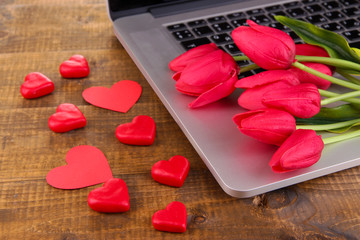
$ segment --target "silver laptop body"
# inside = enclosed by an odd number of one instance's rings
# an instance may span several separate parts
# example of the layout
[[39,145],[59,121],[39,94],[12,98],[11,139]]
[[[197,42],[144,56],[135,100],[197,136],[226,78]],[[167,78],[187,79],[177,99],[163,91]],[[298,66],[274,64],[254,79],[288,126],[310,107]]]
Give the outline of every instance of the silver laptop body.
[[[261,143],[240,133],[232,119],[235,114],[246,111],[237,105],[237,99],[242,92],[236,91],[229,97],[220,101],[198,109],[189,109],[188,104],[195,98],[179,93],[175,88],[175,82],[172,78],[173,72],[169,70],[168,63],[173,59],[185,51],[167,27],[175,24],[209,18],[220,15],[224,16],[241,11],[245,12],[255,8],[287,3],[292,1],[257,0],[253,1],[208,1],[200,1],[200,4],[195,1],[180,1],[167,5],[165,0],[161,5],[139,7],[143,10],[136,9],[129,9],[122,13],[118,13],[114,1],[108,0],[109,17],[113,23],[115,34],[167,109],[189,140],[224,191],[233,197],[244,198],[281,188],[355,166],[360,165],[360,139],[358,138],[334,144],[326,145],[321,158],[318,163],[308,168],[281,174],[272,172],[268,164],[277,147]],[[134,1],[149,3],[149,1]]]

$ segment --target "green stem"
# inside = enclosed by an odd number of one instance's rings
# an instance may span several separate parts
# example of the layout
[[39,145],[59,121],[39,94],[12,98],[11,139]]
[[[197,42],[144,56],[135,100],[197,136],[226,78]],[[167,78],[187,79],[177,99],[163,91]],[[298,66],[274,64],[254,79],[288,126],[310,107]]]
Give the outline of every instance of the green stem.
[[239,56],[235,56],[232,58],[236,61],[240,61],[251,60],[245,55],[241,55]]
[[[339,96],[340,94],[324,90],[320,89],[318,89],[321,96],[332,98],[333,97]],[[346,98],[348,99],[343,99],[343,101],[355,104],[360,104],[360,99],[356,98]]]
[[360,90],[360,86],[356,84],[346,81],[336,78],[320,72],[304,65],[297,61],[293,63],[292,66],[296,67],[302,70],[314,75],[329,81],[335,84],[352,89],[356,90]]
[[336,71],[345,78],[354,83],[360,85],[360,79],[357,78],[351,75],[340,69],[337,69]]
[[328,144],[337,142],[345,140],[359,136],[360,136],[360,130],[355,130],[357,131],[348,132],[344,134],[341,134],[336,136],[324,138],[322,139],[324,143],[324,144]]
[[341,68],[346,69],[350,69],[358,71],[360,71],[360,64],[359,64],[349,61],[341,59],[327,57],[307,56],[298,55],[295,57],[298,61],[303,62],[316,62]]
[[320,131],[334,129],[340,128],[352,125],[358,122],[360,122],[360,118],[356,119],[355,119],[342,122],[328,124],[314,125],[297,125],[296,128],[299,129],[311,129],[316,131]]
[[355,91],[346,93],[342,94],[339,94],[336,96],[321,100],[321,106],[325,105],[342,100],[354,97],[360,96],[360,91]]
[[259,66],[255,64],[250,64],[252,65],[246,65],[248,66],[241,67],[239,73],[241,73],[249,71],[256,69],[260,68],[259,67]]

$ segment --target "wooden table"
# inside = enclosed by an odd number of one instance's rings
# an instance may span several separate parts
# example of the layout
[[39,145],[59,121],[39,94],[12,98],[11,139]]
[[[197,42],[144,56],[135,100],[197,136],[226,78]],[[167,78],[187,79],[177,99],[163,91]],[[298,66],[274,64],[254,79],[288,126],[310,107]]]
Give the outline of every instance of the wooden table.
[[[33,239],[233,239],[360,239],[360,166],[248,199],[236,199],[224,193],[193,148],[114,35],[104,0],[1,0],[0,5],[0,132],[0,240]],[[52,169],[65,164],[65,155],[72,147],[85,144],[97,147],[106,155],[114,176],[123,179],[128,186],[130,197],[130,211],[116,214],[97,213],[88,207],[87,198],[90,191],[100,185],[74,190],[62,190],[51,187],[45,180],[47,173]],[[93,86],[110,86],[116,82],[125,79],[134,80],[141,84],[143,91],[139,100],[128,113],[119,113],[95,107],[85,102],[81,94],[84,89]],[[120,143],[115,136],[115,129],[119,124],[130,122],[133,117],[142,114],[153,117],[157,126],[156,138],[153,146],[131,146]],[[151,177],[150,169],[155,162],[169,158],[175,155],[182,155],[189,159],[191,168],[184,185],[180,189],[158,184]],[[186,205],[188,216],[187,232],[180,234],[161,232],[154,229],[151,222],[152,215],[172,201],[181,201]],[[84,113],[88,122],[87,127],[65,133],[53,133],[48,126],[48,119],[60,103],[74,103]],[[55,82],[55,91],[50,95],[38,99],[26,100],[20,94],[20,87],[27,73],[40,71]],[[60,75],[58,69],[61,62],[68,59],[72,54],[82,54],[88,59],[91,71],[89,77],[75,80],[64,79]]]

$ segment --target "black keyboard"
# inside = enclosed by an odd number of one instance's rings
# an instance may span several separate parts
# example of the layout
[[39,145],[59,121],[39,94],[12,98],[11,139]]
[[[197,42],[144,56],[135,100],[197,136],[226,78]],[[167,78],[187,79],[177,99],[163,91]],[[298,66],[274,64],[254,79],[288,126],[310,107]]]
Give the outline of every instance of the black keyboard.
[[169,25],[167,28],[178,42],[186,50],[205,44],[213,42],[220,48],[234,56],[243,54],[233,42],[230,34],[233,29],[239,26],[246,25],[246,20],[249,19],[259,24],[277,28],[286,32],[294,39],[295,43],[302,43],[302,40],[293,32],[288,28],[277,22],[273,17],[275,15],[281,15],[298,19],[309,22],[325,29],[339,33],[348,40],[350,46],[360,48],[360,0],[304,0],[281,4],[277,4],[260,8],[256,8],[249,10],[205,18],[201,18],[191,21]]

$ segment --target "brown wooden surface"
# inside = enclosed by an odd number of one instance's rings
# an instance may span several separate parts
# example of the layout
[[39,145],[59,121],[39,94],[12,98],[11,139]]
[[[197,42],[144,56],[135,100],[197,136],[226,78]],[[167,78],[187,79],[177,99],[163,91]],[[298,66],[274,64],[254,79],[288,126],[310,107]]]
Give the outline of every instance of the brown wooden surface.
[[[0,240],[27,239],[263,239],[360,239],[360,167],[354,168],[258,196],[246,199],[233,198],[224,193],[174,121],[114,35],[106,11],[105,0],[0,0],[0,7],[0,159]],[[101,185],[75,190],[60,190],[47,185],[45,176],[52,168],[64,165],[66,152],[73,147],[82,144],[97,146],[106,155],[115,177],[122,178],[127,184],[130,195],[130,211],[118,214],[105,214],[92,211],[87,204],[87,194],[93,189]],[[139,82],[143,88],[143,92],[137,104],[126,115],[88,105],[82,98],[81,92],[91,86],[110,86],[123,78]],[[129,121],[140,113],[152,116],[157,124],[157,135],[154,145],[146,147],[124,145],[117,141],[114,133],[116,126]],[[188,177],[181,188],[174,188],[161,185],[152,180],[150,170],[155,161],[166,159],[178,154],[189,158],[191,167]],[[188,212],[188,228],[185,233],[175,234],[156,231],[151,224],[152,214],[174,200],[184,202]],[[58,105],[66,102],[74,103],[82,110],[88,121],[85,128],[58,135],[48,129],[47,121]],[[50,95],[39,99],[27,100],[21,96],[19,90],[26,74],[38,70],[55,81],[55,91]],[[59,64],[74,54],[82,54],[88,59],[91,71],[90,77],[78,80],[69,80],[61,78],[58,71]]]

